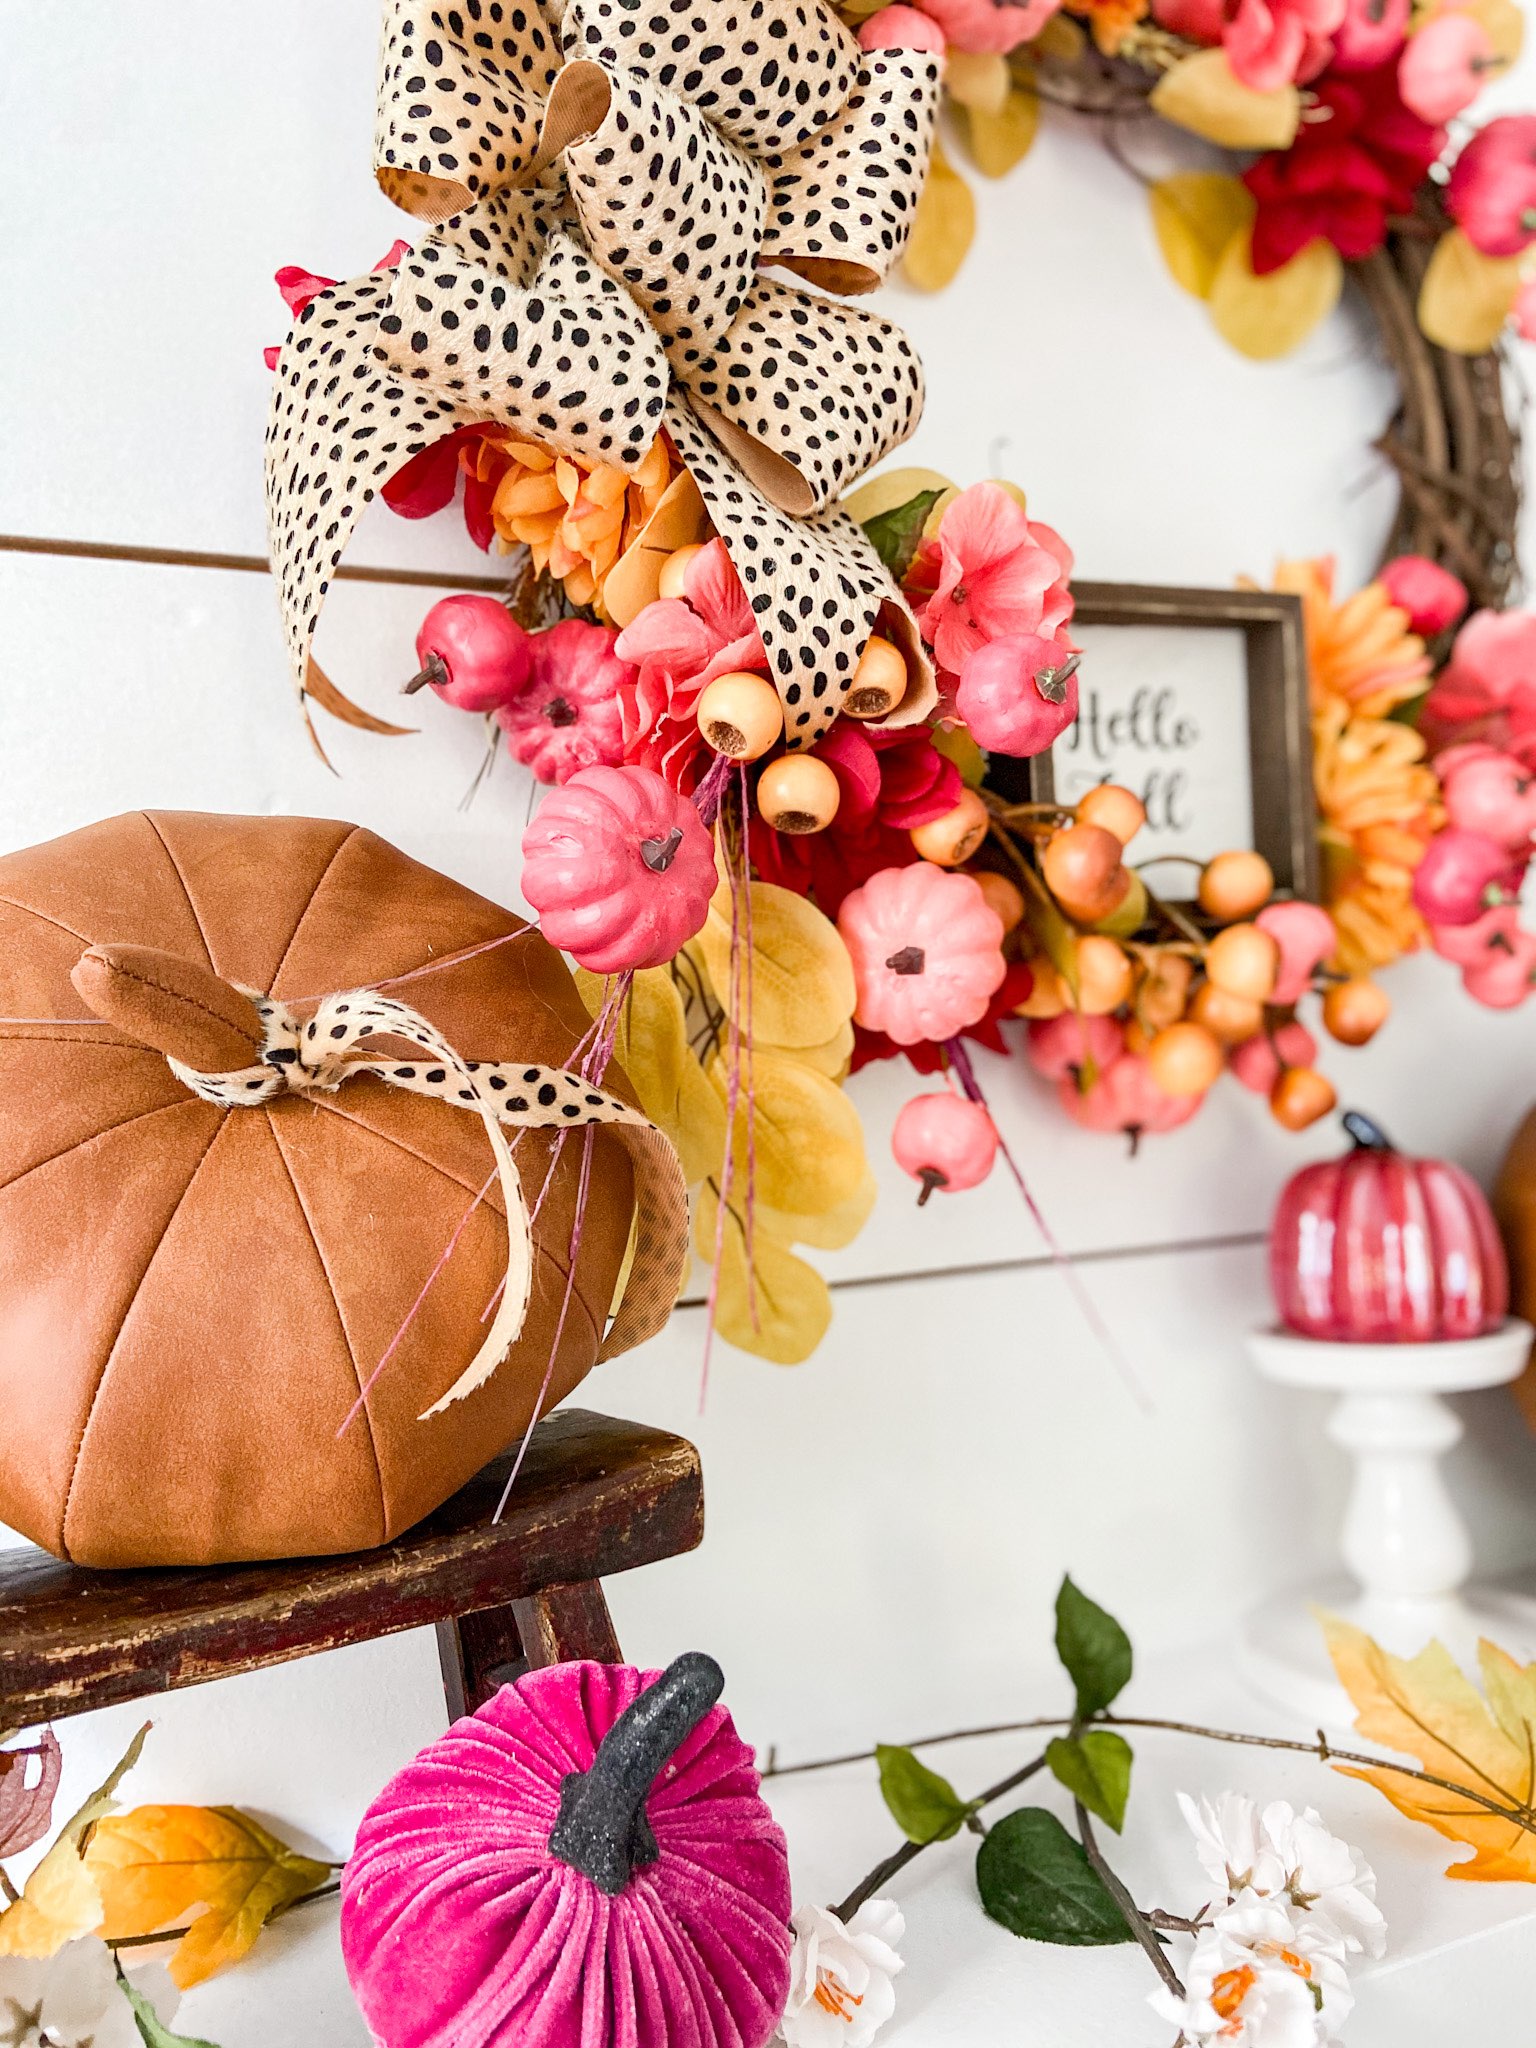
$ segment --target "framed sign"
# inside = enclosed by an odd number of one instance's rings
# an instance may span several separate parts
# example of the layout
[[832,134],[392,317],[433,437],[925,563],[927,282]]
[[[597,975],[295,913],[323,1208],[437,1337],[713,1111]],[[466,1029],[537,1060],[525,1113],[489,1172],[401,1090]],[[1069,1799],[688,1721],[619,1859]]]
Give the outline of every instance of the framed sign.
[[1050,751],[1025,762],[995,764],[998,791],[1012,799],[1073,804],[1096,783],[1112,781],[1132,789],[1147,807],[1147,822],[1134,848],[1138,866],[1167,855],[1185,859],[1144,869],[1149,885],[1167,900],[1189,899],[1194,869],[1185,864],[1231,848],[1264,853],[1280,891],[1315,900],[1318,887],[1318,853],[1302,606],[1298,597],[1279,593],[1076,582],[1073,633],[1082,648],[1078,720]]

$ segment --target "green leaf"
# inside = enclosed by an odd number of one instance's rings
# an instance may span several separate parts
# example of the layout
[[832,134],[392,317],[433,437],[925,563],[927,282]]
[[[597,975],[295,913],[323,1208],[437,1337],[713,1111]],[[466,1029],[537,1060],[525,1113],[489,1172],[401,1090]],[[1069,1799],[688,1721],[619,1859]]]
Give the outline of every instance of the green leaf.
[[882,1796],[894,1819],[910,1841],[922,1844],[953,1838],[974,1809],[960,1798],[946,1779],[926,1767],[909,1748],[880,1744],[876,1748]]
[[1107,1945],[1135,1940],[1115,1901],[1087,1859],[1084,1849],[1049,1811],[1032,1807],[1012,1812],[991,1829],[978,1851],[976,1873],[983,1906],[988,1916],[1021,1938],[1075,1946]]
[[148,1999],[134,1987],[119,1965],[118,1982],[133,2012],[139,2034],[147,2048],[215,2048],[215,2044],[198,2037],[192,2037],[173,2032],[158,2017]]
[[1077,1588],[1069,1575],[1064,1578],[1056,1600],[1056,1646],[1059,1658],[1076,1687],[1076,1719],[1086,1720],[1108,1708],[1130,1679],[1133,1661],[1131,1643],[1119,1623]]
[[925,489],[901,505],[876,515],[864,523],[864,530],[882,561],[899,583],[904,578],[918,549],[926,518],[943,492]]
[[1076,1737],[1056,1737],[1047,1745],[1046,1758],[1053,1775],[1087,1809],[1118,1832],[1122,1829],[1130,1785],[1132,1750],[1121,1735],[1104,1729],[1091,1729]]

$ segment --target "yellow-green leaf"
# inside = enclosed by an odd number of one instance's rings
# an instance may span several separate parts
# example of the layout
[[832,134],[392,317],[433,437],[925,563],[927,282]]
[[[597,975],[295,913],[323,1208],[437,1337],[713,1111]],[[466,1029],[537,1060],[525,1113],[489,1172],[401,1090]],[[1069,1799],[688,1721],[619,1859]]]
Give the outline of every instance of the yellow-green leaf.
[[1149,201],[1154,230],[1163,259],[1176,283],[1201,301],[1209,298],[1219,260],[1233,237],[1252,226],[1255,209],[1253,198],[1239,179],[1220,172],[1186,171],[1161,178],[1150,188]]
[[[749,1294],[744,1225],[734,1206],[727,1211],[723,1237],[714,1326],[719,1335],[738,1349],[776,1364],[791,1365],[803,1362],[817,1347],[830,1325],[832,1308],[829,1290],[821,1275],[792,1252],[758,1220],[754,1230],[752,1288]],[[712,1191],[702,1190],[694,1240],[703,1258],[714,1259],[717,1207]]]
[[1252,271],[1249,230],[1233,236],[1219,260],[1208,303],[1214,325],[1228,343],[1251,360],[1267,360],[1287,354],[1300,344],[1336,306],[1343,284],[1343,263],[1332,243],[1316,237],[1281,268],[1261,277]]
[[1000,105],[993,107],[970,103],[967,108],[965,125],[970,154],[978,169],[989,178],[1001,178],[1014,168],[1032,148],[1039,128],[1040,102],[1036,93],[1015,83],[1009,87]]
[[[718,1166],[724,1147],[725,1125],[723,1106],[687,1044],[683,1001],[666,968],[638,971],[619,1022],[614,1054],[633,1086],[644,1111],[677,1148],[687,1182],[695,1183]],[[590,1015],[597,1016],[607,984],[602,977],[577,968],[574,979]]]
[[1519,286],[1520,258],[1492,258],[1481,253],[1459,228],[1453,228],[1438,240],[1421,284],[1417,310],[1419,326],[1430,341],[1456,353],[1472,355],[1487,351],[1498,338],[1511,311]]
[[969,187],[951,165],[940,144],[935,139],[927,179],[917,209],[903,265],[903,275],[918,290],[938,291],[954,279],[974,238],[976,222],[975,203]]
[[[737,978],[740,1000],[737,1022],[757,1040],[781,1047],[814,1047],[832,1039],[853,1014],[855,991],[851,961],[833,923],[803,896],[767,882],[750,884],[750,907],[744,905],[738,920],[738,936],[744,948],[748,929],[751,935],[750,987],[745,957]],[[728,1011],[731,982],[731,897],[723,884],[716,894],[699,941],[713,988]]]
[[849,1070],[854,1044],[854,1034],[851,1022],[847,1022],[830,1038],[815,1046],[793,1048],[776,1046],[760,1040],[754,1042],[764,1049],[781,1052],[784,1057],[800,1061],[840,1084]]
[[71,1941],[100,1928],[104,1909],[97,1881],[83,1859],[93,1830],[115,1809],[117,1786],[139,1758],[150,1724],[146,1724],[137,1733],[121,1760],[66,1824],[30,1874],[21,1896],[0,1914],[0,1954],[41,1960],[50,1957]]
[[1296,136],[1300,114],[1300,95],[1294,84],[1261,94],[1242,84],[1233,73],[1224,49],[1204,49],[1183,58],[1165,73],[1150,96],[1150,106],[1160,117],[1225,148],[1268,150],[1288,148]]
[[[754,1108],[752,1139],[756,1197],[769,1207],[802,1215],[824,1214],[850,1199],[861,1186],[867,1166],[861,1124],[851,1101],[835,1083],[813,1069],[780,1054],[758,1048],[751,1058]],[[745,1189],[748,1160],[747,1074],[745,1055],[733,1137],[733,1201]],[[717,1054],[708,1076],[724,1101],[728,1084],[727,1059]]]
[[881,473],[861,484],[842,500],[842,507],[856,523],[863,524],[910,502],[916,497],[929,491],[937,491],[943,496],[953,496],[957,489],[951,479],[936,471],[915,466],[908,466]]
[[944,85],[951,100],[960,107],[998,114],[1007,102],[1011,81],[1007,58],[997,52],[970,52],[951,47],[945,57]]
[[781,1239],[826,1250],[842,1249],[856,1238],[868,1222],[878,1197],[878,1185],[873,1171],[866,1165],[864,1178],[851,1196],[831,1209],[818,1214],[794,1213],[759,1204],[756,1214],[763,1227]]
[[145,1806],[100,1824],[90,1843],[85,1861],[100,1887],[104,1910],[102,1933],[108,1941],[145,1935],[192,1920],[168,1962],[172,1978],[183,1990],[242,1959],[272,1915],[327,1883],[331,1866],[298,1854],[244,1813],[227,1807]]
[[963,782],[969,788],[980,788],[988,769],[987,756],[963,726],[941,727],[934,728],[932,733],[934,747],[958,768]]

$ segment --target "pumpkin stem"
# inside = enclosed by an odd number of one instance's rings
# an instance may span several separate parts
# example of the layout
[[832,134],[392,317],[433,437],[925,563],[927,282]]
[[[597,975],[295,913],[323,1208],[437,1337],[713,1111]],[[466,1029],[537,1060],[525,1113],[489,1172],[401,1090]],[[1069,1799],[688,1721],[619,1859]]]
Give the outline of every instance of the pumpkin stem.
[[428,685],[442,686],[449,681],[449,671],[441,656],[434,652],[429,654],[425,663],[418,673],[401,686],[401,694],[412,695]]
[[1344,1129],[1351,1139],[1356,1150],[1391,1152],[1396,1149],[1379,1127],[1369,1118],[1361,1112],[1351,1110],[1344,1113],[1341,1120]]
[[925,965],[925,951],[920,947],[909,945],[892,954],[884,963],[887,968],[898,975],[908,976],[923,973]]
[[636,1868],[657,1861],[660,1852],[645,1812],[645,1802],[659,1773],[720,1697],[725,1680],[718,1664],[704,1653],[684,1653],[625,1710],[601,1742],[589,1770],[566,1775],[562,1785],[560,1811],[548,1844],[551,1855],[586,1875],[604,1893],[614,1897],[625,1889]]
[[920,1176],[921,1184],[921,1191],[918,1197],[917,1206],[921,1207],[925,1205],[936,1188],[942,1188],[948,1186],[948,1176],[935,1167],[929,1166],[922,1169]]
[[665,836],[650,837],[641,842],[640,850],[642,858],[647,868],[654,873],[664,873],[669,869],[682,842],[683,836],[681,828],[675,827]]

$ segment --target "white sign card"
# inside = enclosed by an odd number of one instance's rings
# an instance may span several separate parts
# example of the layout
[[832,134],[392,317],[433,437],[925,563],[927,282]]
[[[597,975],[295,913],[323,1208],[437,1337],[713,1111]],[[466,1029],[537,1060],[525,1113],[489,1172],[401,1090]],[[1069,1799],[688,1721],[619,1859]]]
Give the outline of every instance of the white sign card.
[[[1082,648],[1078,721],[1054,746],[1051,756],[1057,802],[1071,806],[1093,785],[1110,780],[1131,789],[1147,807],[1147,821],[1128,856],[1139,866],[1171,854],[1207,860],[1217,851],[1252,848],[1254,842],[1246,637],[1241,628],[1170,625],[1078,625],[1072,629]],[[1174,900],[1192,897],[1194,870],[1185,863],[1143,871],[1153,891]]]

